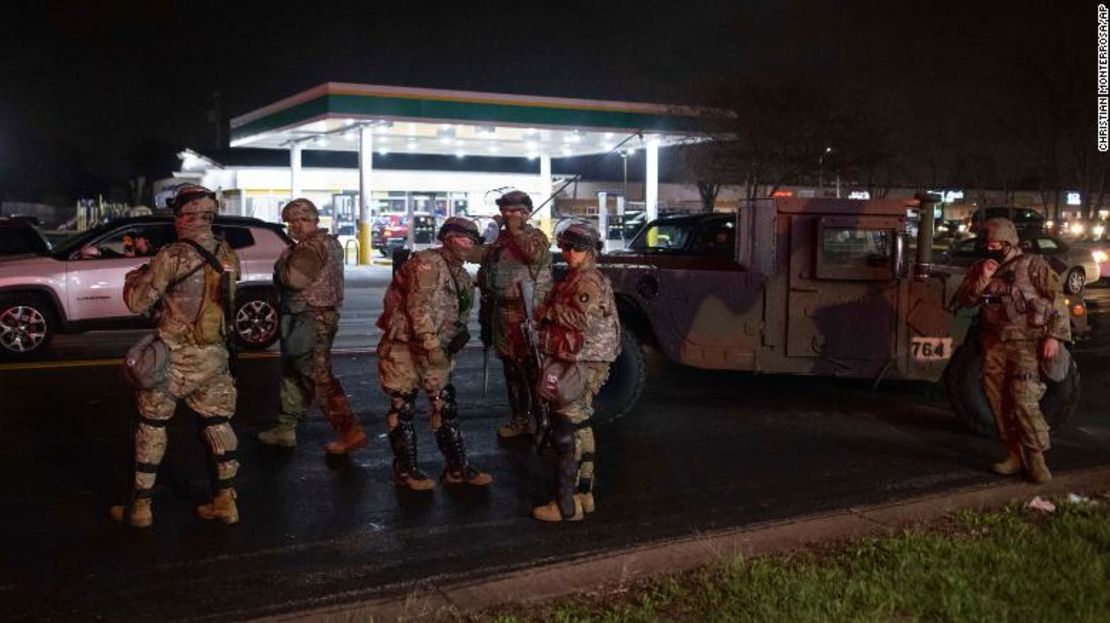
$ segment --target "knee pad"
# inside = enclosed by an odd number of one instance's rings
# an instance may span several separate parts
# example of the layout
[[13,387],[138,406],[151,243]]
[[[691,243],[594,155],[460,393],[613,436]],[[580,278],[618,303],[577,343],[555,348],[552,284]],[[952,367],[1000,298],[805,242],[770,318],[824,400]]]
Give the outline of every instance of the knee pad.
[[237,448],[237,438],[227,418],[221,417],[211,417],[202,419],[202,433],[214,456],[222,456],[228,454],[234,454]]
[[[387,415],[387,419],[391,416],[396,416],[399,422],[407,423],[411,423],[415,416],[415,399],[418,391],[414,390],[408,393],[394,392],[390,392],[391,402],[390,409]],[[395,404],[400,400],[400,405]]]
[[458,414],[456,398],[456,390],[453,384],[449,383],[441,389],[438,395],[438,399],[444,403],[440,413],[443,421],[452,421],[456,419]]

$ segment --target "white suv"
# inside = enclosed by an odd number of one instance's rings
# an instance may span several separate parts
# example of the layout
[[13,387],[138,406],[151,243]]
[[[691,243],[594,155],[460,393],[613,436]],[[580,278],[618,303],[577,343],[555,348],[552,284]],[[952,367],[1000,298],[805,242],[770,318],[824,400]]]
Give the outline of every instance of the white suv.
[[[90,330],[139,328],[153,325],[152,321],[129,312],[122,300],[122,290],[125,273],[146,262],[162,246],[176,239],[171,216],[145,216],[111,221],[65,240],[48,255],[19,255],[0,258],[0,357],[27,357],[44,351],[55,333],[77,333]],[[217,217],[214,228],[236,251],[241,261],[241,278],[238,283],[235,305],[235,329],[240,344],[246,348],[258,349],[270,346],[278,337],[277,293],[272,281],[273,264],[291,242],[281,225],[244,217]]]

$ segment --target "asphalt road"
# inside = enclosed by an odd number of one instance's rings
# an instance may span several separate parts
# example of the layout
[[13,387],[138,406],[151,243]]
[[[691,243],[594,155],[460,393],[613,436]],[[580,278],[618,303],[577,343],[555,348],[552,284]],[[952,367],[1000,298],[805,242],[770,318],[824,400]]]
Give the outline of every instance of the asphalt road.
[[[543,525],[528,518],[530,507],[546,501],[548,465],[526,446],[497,443],[493,432],[507,412],[499,373],[493,374],[489,397],[481,396],[481,350],[465,349],[455,376],[471,459],[496,478],[489,490],[438,488],[429,495],[397,490],[389,481],[391,455],[384,437],[386,401],[377,388],[371,323],[380,307],[380,283],[370,278],[350,289],[340,345],[350,353],[336,358],[336,370],[374,441],[348,461],[328,464],[321,449],[332,433],[315,411],[300,430],[300,447],[288,453],[258,446],[252,435],[276,413],[278,360],[267,356],[244,360],[236,425],[241,440],[240,525],[209,525],[195,518],[192,509],[206,495],[206,467],[193,416],[183,408],[170,426],[170,444],[155,493],[155,527],[141,532],[111,523],[106,509],[126,492],[133,405],[113,364],[98,359],[118,356],[135,337],[103,334],[58,340],[59,358],[28,369],[0,368],[0,458],[6,475],[0,483],[0,611],[7,620],[186,620],[237,619],[409,590],[412,586],[474,577],[665,538],[893,500],[996,480],[984,467],[1001,454],[995,442],[969,434],[950,414],[937,387],[911,383],[888,384],[872,392],[865,383],[701,371],[675,366],[648,354],[650,381],[636,411],[598,432],[598,511],[580,524]],[[1072,426],[1056,432],[1049,463],[1059,473],[1110,463],[1110,414],[1106,409],[1110,354],[1101,341],[1085,345],[1077,357],[1083,372],[1083,400]],[[442,463],[421,413],[421,464],[428,473],[439,474]],[[1097,303],[1110,297],[1110,289],[1093,289]],[[1110,305],[1091,306],[1099,317]]]

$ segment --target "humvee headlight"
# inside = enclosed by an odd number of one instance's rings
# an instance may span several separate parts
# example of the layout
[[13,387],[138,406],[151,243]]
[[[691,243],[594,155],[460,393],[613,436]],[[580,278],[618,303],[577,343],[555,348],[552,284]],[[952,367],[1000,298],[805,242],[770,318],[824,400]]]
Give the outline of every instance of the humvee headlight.
[[968,229],[968,225],[965,223],[960,223],[958,226],[958,231],[961,233],[966,233]]
[[1100,250],[1092,251],[1092,258],[1096,263],[1101,264],[1106,263],[1110,257],[1105,251]]

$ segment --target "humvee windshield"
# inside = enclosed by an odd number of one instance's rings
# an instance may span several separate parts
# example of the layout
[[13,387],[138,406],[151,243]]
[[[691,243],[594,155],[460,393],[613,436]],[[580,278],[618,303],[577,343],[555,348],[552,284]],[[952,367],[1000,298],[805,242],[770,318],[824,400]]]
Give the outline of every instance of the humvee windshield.
[[640,252],[665,253],[682,253],[692,255],[719,255],[728,257],[732,256],[736,238],[736,224],[734,215],[724,215],[719,218],[703,219],[689,219],[656,222],[643,229],[629,245],[630,249]]

